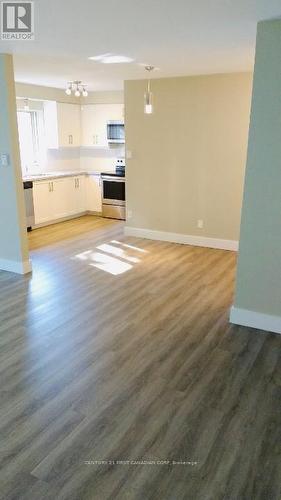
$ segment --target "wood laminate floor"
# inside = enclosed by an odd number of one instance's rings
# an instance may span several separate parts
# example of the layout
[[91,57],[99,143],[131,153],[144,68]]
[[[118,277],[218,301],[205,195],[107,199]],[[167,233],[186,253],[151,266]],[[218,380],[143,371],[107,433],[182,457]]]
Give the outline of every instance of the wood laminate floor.
[[1,477],[0,494],[2,499],[44,500],[48,499],[71,500],[159,500],[281,500],[280,464],[281,409],[280,336],[254,330],[232,326],[228,322],[229,308],[232,303],[236,255],[231,252],[158,242],[123,236],[123,223],[88,216],[38,230],[29,235],[33,265],[33,275],[22,277],[4,272],[0,273],[0,398]]

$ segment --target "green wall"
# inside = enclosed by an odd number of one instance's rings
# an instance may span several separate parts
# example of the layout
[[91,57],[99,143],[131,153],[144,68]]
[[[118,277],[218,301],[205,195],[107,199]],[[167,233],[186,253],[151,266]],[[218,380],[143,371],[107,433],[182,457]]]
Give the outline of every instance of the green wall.
[[250,129],[241,226],[235,307],[255,312],[281,317],[281,20],[260,22],[258,28]]
[[20,165],[17,124],[16,111],[16,102],[12,55],[2,54],[0,56],[0,153],[9,155],[9,166],[0,166],[0,269],[23,273],[30,271],[26,231],[25,210]]

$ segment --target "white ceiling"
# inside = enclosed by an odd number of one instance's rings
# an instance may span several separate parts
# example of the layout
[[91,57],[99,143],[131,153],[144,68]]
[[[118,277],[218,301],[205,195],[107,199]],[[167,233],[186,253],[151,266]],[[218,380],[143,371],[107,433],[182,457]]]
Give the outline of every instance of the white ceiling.
[[[155,77],[242,71],[252,70],[253,66],[255,43],[256,25],[259,20],[281,16],[281,0],[81,0],[35,0],[35,41],[8,42],[0,40],[0,52],[12,52],[15,56],[14,60],[16,80],[20,82],[63,88],[67,81],[78,79],[89,85],[89,90],[111,90],[122,89],[124,79],[137,79],[146,77],[144,68],[139,64],[150,64],[160,68],[154,73]],[[88,60],[88,56],[95,56],[106,52],[128,56],[135,59],[135,63],[115,65],[103,64]]]

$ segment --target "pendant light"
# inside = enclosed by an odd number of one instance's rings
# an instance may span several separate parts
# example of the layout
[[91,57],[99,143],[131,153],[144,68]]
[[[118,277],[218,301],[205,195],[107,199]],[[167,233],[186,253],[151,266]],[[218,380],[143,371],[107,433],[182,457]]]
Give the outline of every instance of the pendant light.
[[[151,90],[151,86],[150,77],[147,82],[147,89],[144,95],[144,113],[147,114],[152,114],[153,112],[153,105],[152,101],[153,97]],[[154,66],[145,66],[146,71],[149,73],[154,70]]]

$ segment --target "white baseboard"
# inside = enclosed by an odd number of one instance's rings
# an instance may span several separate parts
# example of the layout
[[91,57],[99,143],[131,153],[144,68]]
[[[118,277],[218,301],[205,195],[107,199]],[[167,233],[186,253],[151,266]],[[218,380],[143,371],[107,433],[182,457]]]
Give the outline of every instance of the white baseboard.
[[192,235],[188,235],[177,233],[166,232],[162,231],[146,229],[130,227],[131,226],[125,226],[125,235],[132,236],[149,239],[164,241],[175,243],[204,247],[218,249],[237,251],[238,249],[238,241],[196,236]]
[[29,260],[22,262],[6,260],[7,259],[0,259],[0,271],[7,271],[19,274],[26,274],[32,272],[32,268],[31,261]]
[[98,212],[90,211],[86,211],[80,212],[80,213],[69,216],[63,218],[55,219],[49,221],[34,225],[32,227],[34,230],[52,225],[63,222],[75,219],[87,215],[93,215],[101,217],[102,216],[102,212]]
[[275,316],[257,312],[239,308],[232,306],[230,313],[230,322],[234,324],[258,329],[276,333],[281,334],[281,316]]

